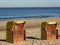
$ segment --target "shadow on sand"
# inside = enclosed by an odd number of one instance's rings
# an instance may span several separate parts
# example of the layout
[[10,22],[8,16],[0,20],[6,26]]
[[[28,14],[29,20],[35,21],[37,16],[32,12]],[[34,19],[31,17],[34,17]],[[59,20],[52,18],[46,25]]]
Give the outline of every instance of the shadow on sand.
[[[30,39],[41,40],[41,38],[39,38],[28,36],[30,37],[26,37],[26,39]],[[0,41],[6,41],[6,39],[0,39]],[[57,36],[60,37],[60,35]]]
[[0,41],[6,41],[6,39],[0,39]]
[[31,37],[25,37],[28,39],[32,39],[41,40],[41,38]]

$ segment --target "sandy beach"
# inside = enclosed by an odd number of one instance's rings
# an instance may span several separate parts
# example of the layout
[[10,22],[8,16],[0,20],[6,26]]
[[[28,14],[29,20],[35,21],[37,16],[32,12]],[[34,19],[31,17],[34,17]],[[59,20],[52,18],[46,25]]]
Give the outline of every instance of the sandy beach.
[[[47,18],[35,19],[27,19],[26,22],[25,26],[26,34],[26,40],[21,42],[16,43],[12,44],[14,43],[10,43],[6,42],[6,25],[8,21],[0,21],[0,45],[60,45],[60,19],[59,17],[49,17],[51,18]],[[57,22],[57,26],[59,38],[58,36],[59,39],[58,39],[54,41],[43,40],[39,39],[41,38],[41,28],[40,30],[41,26],[41,23],[45,21],[56,21]]]

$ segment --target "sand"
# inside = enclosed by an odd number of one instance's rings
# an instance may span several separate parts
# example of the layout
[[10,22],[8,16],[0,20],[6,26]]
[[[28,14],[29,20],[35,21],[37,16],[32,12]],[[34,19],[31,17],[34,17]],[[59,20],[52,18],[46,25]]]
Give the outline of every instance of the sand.
[[57,27],[59,36],[60,34],[60,18],[58,17],[53,17],[55,18],[51,17],[50,18],[46,18],[36,19],[37,18],[33,19],[27,19],[26,22],[25,26],[26,34],[26,40],[21,42],[16,43],[12,44],[14,43],[10,43],[6,42],[6,25],[8,21],[0,21],[0,45],[60,45],[60,36],[58,40],[52,41],[43,40],[39,39],[41,38],[41,28],[40,30],[41,26],[41,23],[45,21],[56,21],[58,25]]

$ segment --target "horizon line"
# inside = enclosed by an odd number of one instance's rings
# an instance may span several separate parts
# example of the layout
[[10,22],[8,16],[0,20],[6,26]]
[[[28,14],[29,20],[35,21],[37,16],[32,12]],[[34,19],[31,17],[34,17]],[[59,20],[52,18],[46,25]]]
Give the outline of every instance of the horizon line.
[[60,8],[60,7],[0,7],[1,8]]

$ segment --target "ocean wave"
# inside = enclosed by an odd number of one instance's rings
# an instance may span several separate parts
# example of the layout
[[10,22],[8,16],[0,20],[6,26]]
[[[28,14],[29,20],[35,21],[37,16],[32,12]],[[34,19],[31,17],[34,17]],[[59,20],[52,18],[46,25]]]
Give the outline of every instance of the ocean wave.
[[22,16],[24,17],[16,16],[0,16],[0,20],[6,20],[17,19],[22,19],[33,18],[42,18],[53,17],[60,17],[60,15],[56,16],[45,15],[42,15],[38,16]]

